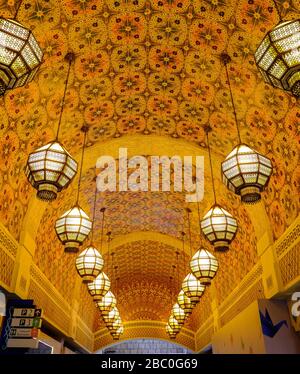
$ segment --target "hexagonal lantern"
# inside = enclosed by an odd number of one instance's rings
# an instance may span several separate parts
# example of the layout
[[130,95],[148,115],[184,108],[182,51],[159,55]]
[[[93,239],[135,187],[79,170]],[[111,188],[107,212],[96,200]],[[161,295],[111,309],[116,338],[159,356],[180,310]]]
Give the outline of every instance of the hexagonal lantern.
[[166,327],[166,331],[170,338],[171,339],[175,339],[178,332],[174,332],[172,328],[171,328],[169,324],[167,324]]
[[31,81],[34,77],[42,61],[43,53],[31,31],[15,20],[11,19],[5,19],[0,16],[0,95],[3,95],[7,90],[23,86]]
[[182,308],[185,312],[187,314],[193,313],[192,312],[192,310],[194,306],[191,301],[191,299],[187,296],[183,290],[180,290],[180,291],[177,298],[177,302],[181,309]]
[[60,217],[56,220],[55,229],[58,237],[60,241],[64,244],[66,253],[74,253],[78,252],[79,248],[90,233],[92,226],[92,222],[84,211],[77,205],[71,209],[67,211]]
[[58,193],[63,189],[67,188],[73,179],[77,172],[77,163],[60,143],[56,141],[52,141],[34,151],[29,155],[25,171],[28,180],[37,191],[37,197],[42,200],[49,201],[56,199]]
[[[190,266],[192,273],[201,283],[203,285],[207,286],[211,284],[211,281],[215,276],[219,267],[217,258],[213,256],[210,252],[204,249],[200,249],[195,253],[190,262]],[[186,294],[190,297],[188,293]]]
[[111,284],[110,280],[104,272],[101,272],[92,282],[87,284],[89,293],[92,296],[94,301],[100,301],[103,297],[109,291]]
[[237,230],[237,221],[232,215],[219,205],[215,204],[205,215],[201,221],[201,227],[202,231],[205,236],[214,246],[215,250],[220,251],[224,251],[228,250],[230,244],[234,238],[236,234]]
[[227,187],[228,189],[241,196],[242,202],[250,204],[257,202],[261,199],[260,193],[264,190],[268,183],[272,172],[272,165],[270,160],[245,144],[238,144],[231,152],[222,163],[221,167],[222,169],[222,176],[223,182]]
[[255,56],[256,63],[265,81],[275,87],[277,87],[290,92],[296,97],[300,97],[300,19],[281,22],[268,32],[264,38],[256,51]]
[[104,265],[104,261],[103,258],[96,248],[92,246],[90,246],[80,253],[80,255],[76,259],[76,267],[78,274],[82,277],[83,283],[89,283],[93,282],[100,273]]

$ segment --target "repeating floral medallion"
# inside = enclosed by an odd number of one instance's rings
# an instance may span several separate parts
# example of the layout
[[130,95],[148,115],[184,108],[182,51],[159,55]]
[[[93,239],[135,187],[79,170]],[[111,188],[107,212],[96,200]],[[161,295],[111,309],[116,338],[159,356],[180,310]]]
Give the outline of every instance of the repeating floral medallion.
[[[265,84],[255,65],[254,52],[266,32],[278,23],[278,17],[271,1],[259,0],[68,0],[23,0],[17,19],[32,30],[44,52],[44,61],[34,81],[24,87],[7,92],[0,102],[0,219],[18,241],[30,198],[35,193],[27,181],[23,171],[29,153],[53,139],[56,132],[67,69],[64,57],[68,51],[74,51],[76,58],[71,70],[60,136],[60,140],[72,155],[78,154],[82,146],[81,126],[85,123],[90,125],[87,147],[122,136],[155,134],[167,138],[182,139],[202,148],[206,148],[204,128],[208,123],[212,126],[211,143],[213,153],[224,158],[238,142],[225,72],[220,60],[220,54],[226,50],[232,58],[229,71],[242,140],[272,160],[274,171],[263,197],[275,240],[283,233],[299,213],[299,144],[300,104],[286,93]],[[138,231],[154,231],[177,237],[186,221],[184,217],[185,197],[179,193],[114,193],[101,195],[99,204],[108,207],[106,229],[110,229],[115,236]],[[248,215],[236,196],[226,190],[220,180],[220,164],[214,163],[218,194],[222,203],[238,220],[240,229],[230,251],[219,259],[221,266],[215,282],[218,300],[223,300],[256,262],[256,238]],[[64,254],[53,228],[56,218],[73,204],[76,184],[72,184],[55,202],[47,206],[38,231],[35,261],[58,290],[71,302],[72,296],[69,285],[77,277],[72,259]],[[150,305],[145,294],[140,309],[134,307],[133,297],[129,298],[123,313],[131,319],[150,318],[164,319],[167,314]],[[87,213],[91,213],[94,190],[92,186],[93,171],[89,170],[83,177],[82,190],[82,205]],[[300,4],[295,0],[275,0],[284,19],[299,18]],[[0,14],[4,17],[13,17],[19,1],[0,0]],[[127,296],[145,285],[137,279],[138,285],[120,286],[120,298],[125,306]],[[213,202],[208,174],[204,199],[201,205],[201,214],[205,213]],[[161,285],[148,280],[147,286],[160,298],[168,292]],[[196,250],[199,243],[197,220],[193,214],[192,231]],[[91,311],[93,307],[82,290],[83,308]],[[202,310],[200,306],[198,316],[190,325],[195,327]],[[136,250],[141,250],[145,244],[138,242]],[[100,217],[97,217],[96,230],[100,229]],[[209,313],[209,309],[203,305],[203,313]]]

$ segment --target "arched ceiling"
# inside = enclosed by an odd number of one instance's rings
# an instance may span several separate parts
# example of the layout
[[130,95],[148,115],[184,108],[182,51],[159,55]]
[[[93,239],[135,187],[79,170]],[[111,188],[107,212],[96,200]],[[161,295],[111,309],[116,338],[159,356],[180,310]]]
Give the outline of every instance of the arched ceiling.
[[[199,155],[207,155],[204,128],[209,122],[214,130],[210,136],[214,158],[213,165],[219,202],[238,219],[239,232],[228,253],[219,257],[220,267],[215,283],[218,300],[223,300],[257,261],[255,233],[246,209],[232,193],[228,192],[220,180],[220,162],[237,142],[236,131],[227,83],[219,55],[226,49],[232,59],[229,69],[242,139],[272,160],[274,172],[263,198],[274,236],[278,238],[299,213],[299,142],[300,104],[287,93],[274,89],[263,82],[254,62],[253,54],[264,34],[279,21],[271,1],[261,0],[158,0],[23,0],[18,17],[19,21],[32,29],[44,52],[44,62],[34,80],[27,86],[7,93],[0,103],[0,187],[0,219],[18,241],[29,204],[34,198],[35,192],[27,181],[23,171],[29,152],[53,139],[57,124],[67,67],[64,57],[69,50],[75,51],[76,58],[71,74],[60,136],[60,140],[78,161],[83,138],[80,128],[85,123],[89,124],[88,148],[105,146],[114,139],[124,139],[124,144],[135,136],[139,136],[136,148],[156,134],[166,144],[173,139],[182,145],[194,144],[199,150]],[[171,306],[170,289],[177,292],[177,285],[167,285],[176,249],[167,245],[139,239],[115,248],[115,259],[120,278],[118,290],[121,311],[126,319],[166,319]],[[183,224],[186,230],[184,194],[179,193],[124,192],[99,194],[98,205],[107,207],[105,231],[111,230],[114,239],[139,232],[152,232],[178,238]],[[72,298],[71,284],[77,276],[74,266],[74,256],[65,256],[53,229],[56,218],[73,205],[76,186],[75,181],[56,201],[45,206],[37,232],[35,262],[69,302]],[[91,214],[94,189],[95,165],[90,164],[84,171],[81,188],[81,206]],[[277,0],[279,8],[285,18],[299,18],[300,4],[295,0]],[[189,324],[195,330],[204,316],[209,314],[209,292],[194,312]],[[93,323],[95,310],[86,289],[82,286],[80,312]],[[200,206],[200,215],[204,214],[213,202],[209,169],[205,167],[205,197]],[[193,249],[200,245],[195,204],[191,204]],[[0,0],[1,16],[8,17],[14,14],[18,1]],[[99,234],[100,216],[98,211],[95,228]],[[154,306],[157,299],[170,300],[162,305]],[[182,256],[182,270],[187,264],[187,257]]]

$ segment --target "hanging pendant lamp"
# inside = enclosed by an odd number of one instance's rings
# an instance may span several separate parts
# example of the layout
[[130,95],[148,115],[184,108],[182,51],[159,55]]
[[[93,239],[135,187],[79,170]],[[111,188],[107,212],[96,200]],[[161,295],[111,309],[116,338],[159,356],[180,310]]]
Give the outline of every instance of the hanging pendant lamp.
[[169,336],[170,339],[175,339],[177,334],[177,333],[173,331],[169,324],[167,324],[166,327],[166,331]]
[[195,253],[190,262],[190,267],[194,276],[204,285],[206,286],[210,285],[211,281],[215,276],[217,272],[218,268],[218,260],[208,251],[204,249],[200,249]]
[[64,108],[66,94],[69,78],[71,65],[74,60],[74,53],[68,53],[65,58],[69,65],[62,102],[57,132],[56,139],[37,149],[29,155],[25,170],[25,173],[30,183],[37,191],[37,197],[42,200],[47,201],[51,201],[56,199],[58,193],[63,189],[67,188],[73,179],[77,172],[77,163],[58,140],[59,131],[61,126],[62,116]]
[[273,1],[279,17],[280,21],[274,28],[267,33],[257,49],[255,53],[255,60],[259,70],[264,78],[265,82],[270,84],[275,87],[291,92],[296,98],[300,98],[300,19],[283,21],[280,14],[276,1]]
[[111,324],[106,325],[109,330],[112,331],[117,331],[122,325],[122,321],[120,317],[120,316],[114,320]]
[[[205,290],[205,285],[201,283],[200,282],[192,273],[189,273],[185,278],[182,283],[182,287],[181,287],[186,296],[190,299],[193,306],[195,306],[199,301]],[[191,259],[193,254],[192,249],[192,243],[191,230],[190,217],[191,211],[188,207],[186,210],[187,211],[188,223],[189,236],[190,246],[190,253]]]
[[205,285],[200,282],[192,273],[189,273],[185,278],[182,283],[182,289],[184,293],[190,300],[193,306],[195,306],[199,301],[205,290]]
[[[95,217],[96,202],[97,194],[97,185],[95,189],[94,201],[92,225],[92,229],[91,244],[84,251],[80,253],[76,260],[76,268],[78,273],[83,279],[83,283],[90,283],[99,275],[103,268],[104,262],[103,258],[93,244],[94,233]],[[100,252],[102,253],[102,246],[104,223],[104,216],[105,208],[101,209],[102,214],[102,218],[101,241],[101,248]]]
[[209,139],[209,134],[212,130],[210,126],[206,126],[205,129],[207,139],[207,143],[209,155],[210,166],[212,183],[214,198],[214,204],[211,208],[205,215],[201,221],[200,220],[199,203],[197,203],[198,209],[198,219],[200,223],[201,227],[200,229],[211,244],[213,244],[216,251],[224,251],[228,250],[230,244],[234,238],[236,234],[237,230],[237,221],[232,215],[219,205],[217,204],[216,197],[216,193],[215,189],[213,172],[211,152],[210,148]]
[[179,333],[179,330],[180,332],[182,326],[177,320],[174,316],[171,315],[168,321],[168,323],[170,327],[174,333]]
[[[179,293],[177,298],[177,302],[181,309],[183,309],[187,315],[191,314],[194,306],[192,303],[190,298],[186,295],[182,289],[181,289]],[[182,240],[182,244],[183,260],[184,264],[182,265],[185,267],[184,255],[185,251],[184,240],[185,236],[185,232],[183,231],[181,232]]]
[[192,303],[191,299],[187,296],[183,290],[181,289],[178,295],[177,302],[180,307],[180,308],[184,310],[186,315],[188,315],[192,313],[192,310],[194,306]]
[[117,307],[115,307],[106,315],[104,315],[102,316],[105,323],[108,328],[111,326],[112,326],[113,322],[117,320],[120,316],[119,311]]
[[227,65],[232,59],[226,54],[222,54],[221,58],[224,63],[228,82],[235,120],[238,132],[239,143],[231,152],[222,163],[222,175],[223,181],[227,188],[236,194],[241,196],[242,202],[251,204],[261,200],[261,193],[267,185],[272,172],[272,165],[270,160],[256,151],[252,149],[247,145],[242,143],[238,125],[237,117],[228,72]]
[[117,302],[115,297],[113,293],[110,291],[108,291],[102,298],[101,300],[97,302],[97,305],[102,315],[106,315],[107,314],[115,307]]
[[184,324],[185,321],[187,316],[184,310],[180,307],[178,303],[175,303],[173,306],[171,314],[175,317],[179,324]]
[[75,206],[66,212],[59,218],[56,220],[55,229],[58,237],[60,241],[64,244],[65,248],[65,252],[70,253],[77,253],[80,247],[88,236],[91,230],[92,224],[91,220],[89,218],[79,205],[79,196],[83,162],[86,139],[88,128],[87,126],[83,126],[81,130],[84,134],[84,138],[82,150],[81,165],[78,183],[77,198]]
[[124,333],[124,327],[122,324],[122,327],[121,325],[117,331],[112,331],[111,334],[114,340],[119,340],[120,336]]
[[90,294],[95,302],[100,301],[107,292],[109,291],[111,283],[109,279],[105,273],[101,272],[91,283],[88,283],[88,290]]
[[2,95],[8,90],[23,86],[32,81],[42,62],[43,57],[43,53],[32,32],[16,20],[22,1],[20,1],[13,19],[6,19],[0,16],[0,95]]

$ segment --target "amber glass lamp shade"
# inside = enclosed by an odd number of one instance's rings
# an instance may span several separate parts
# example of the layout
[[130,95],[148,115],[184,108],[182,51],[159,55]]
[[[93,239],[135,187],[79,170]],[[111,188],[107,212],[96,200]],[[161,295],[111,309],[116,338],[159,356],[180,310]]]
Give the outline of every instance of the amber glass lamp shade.
[[174,333],[178,333],[181,329],[182,326],[173,315],[171,315],[168,321],[169,326],[170,326]]
[[0,95],[3,95],[7,90],[23,86],[32,81],[38,69],[42,62],[43,54],[36,40],[31,31],[15,20],[11,19],[5,19],[0,16]]
[[191,313],[194,306],[191,301],[191,299],[187,296],[183,290],[181,290],[178,295],[177,300],[178,306],[179,304],[180,308],[184,310],[186,315],[190,314]]
[[122,327],[121,325],[117,331],[111,331],[111,335],[112,335],[114,340],[119,340],[120,336],[124,333],[124,329],[123,324]]
[[172,329],[168,323],[166,326],[166,331],[170,338],[171,339],[175,339],[177,334],[178,333],[175,333]]
[[199,249],[192,258],[190,262],[190,267],[194,276],[204,285],[210,285],[211,281],[215,276],[218,269],[218,260],[208,251],[204,249]]
[[122,325],[122,322],[120,317],[117,317],[113,322],[106,325],[107,326],[109,330],[113,331],[117,331]]
[[101,300],[97,302],[97,305],[102,315],[105,315],[109,313],[116,305],[116,299],[114,295],[111,291],[108,291],[102,298]]
[[110,280],[104,272],[101,272],[92,282],[87,284],[89,292],[95,302],[100,301],[107,292],[109,291],[111,284]]
[[201,228],[203,233],[210,243],[214,245],[215,250],[220,251],[224,251],[228,250],[230,244],[234,238],[236,234],[237,230],[237,222],[235,218],[228,212],[224,209],[218,205],[214,205],[206,214],[201,221]]
[[90,283],[99,275],[102,270],[104,264],[104,260],[96,248],[92,246],[90,246],[80,253],[76,260],[76,267],[78,274],[82,277],[83,283]]
[[175,317],[179,324],[184,324],[184,322],[187,316],[185,312],[178,304],[179,303],[175,303],[173,306],[171,315],[172,314]]
[[117,307],[115,307],[111,310],[110,310],[108,314],[102,316],[105,323],[107,327],[111,326],[114,322],[116,320],[120,317],[119,311]]
[[90,233],[92,225],[91,221],[87,215],[79,206],[76,206],[64,213],[61,217],[57,219],[55,227],[57,235],[60,241],[64,244],[65,248],[65,252],[72,253],[78,252],[79,248]]
[[270,31],[266,35],[259,46],[255,54],[256,63],[265,81],[275,87],[291,92],[295,97],[300,98],[300,19],[281,22]]
[[255,151],[245,144],[240,144],[234,148],[222,163],[222,175],[223,181],[227,188],[236,194],[241,196],[242,202],[251,204],[261,200],[261,193],[267,185],[272,172],[272,165],[270,160],[266,157]]
[[187,297],[191,300],[192,305],[195,306],[199,301],[205,290],[205,285],[201,283],[200,282],[192,273],[189,273],[185,278],[183,281],[182,285],[182,289]]
[[30,183],[37,191],[37,197],[45,201],[51,201],[57,198],[57,193],[68,186],[76,174],[77,170],[77,163],[60,143],[56,141],[53,141],[39,148],[30,154],[26,166],[25,173]]

